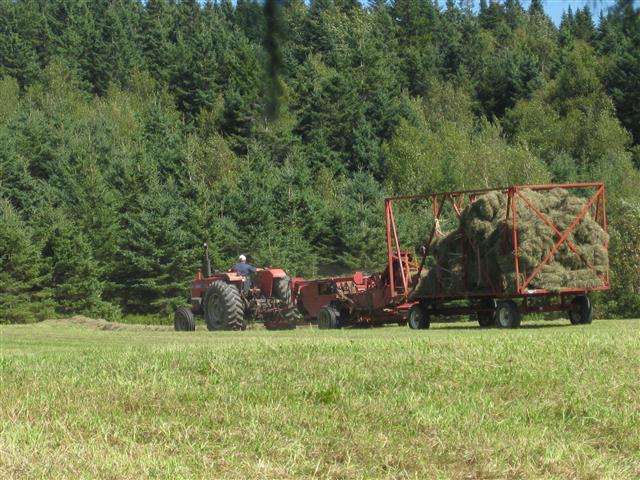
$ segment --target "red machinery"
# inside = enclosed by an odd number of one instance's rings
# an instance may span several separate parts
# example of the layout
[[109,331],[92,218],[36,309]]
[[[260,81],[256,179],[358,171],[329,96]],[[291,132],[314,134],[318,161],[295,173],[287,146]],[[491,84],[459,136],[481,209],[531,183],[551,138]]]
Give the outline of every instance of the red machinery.
[[196,279],[191,282],[191,308],[177,308],[174,318],[174,326],[176,330],[195,330],[195,321],[194,314],[203,314],[208,330],[246,330],[247,317],[262,320],[268,329],[295,328],[296,324],[295,308],[292,301],[290,281],[284,270],[271,268],[258,269],[254,277],[245,277],[233,271],[212,273],[208,252],[207,244],[205,244],[205,254],[203,258],[203,268],[199,271]]
[[[603,183],[584,183],[579,184],[515,186],[498,189],[484,189],[387,198],[385,202],[387,249],[387,266],[382,273],[367,275],[357,272],[352,276],[306,281],[295,278],[292,287],[298,308],[306,318],[318,318],[319,328],[335,328],[355,324],[408,323],[411,328],[428,328],[432,315],[449,315],[476,314],[481,326],[496,325],[500,327],[511,328],[519,326],[521,314],[535,312],[568,311],[572,323],[591,323],[592,306],[586,292],[609,289],[608,272],[599,277],[602,285],[590,288],[563,288],[558,292],[530,288],[531,282],[563,244],[579,255],[575,247],[566,239],[588,212],[607,231],[605,189]],[[514,291],[506,291],[499,288],[480,293],[464,289],[454,294],[427,295],[417,294],[415,290],[429,252],[429,247],[438,231],[437,225],[447,207],[458,218],[466,204],[474,202],[479,195],[497,190],[507,197],[507,218],[505,234],[513,237],[515,270],[518,281]],[[517,214],[520,208],[532,209],[556,235],[558,241],[533,272],[528,272],[524,283],[519,280]],[[422,258],[419,264],[413,263],[411,254],[401,248],[393,208],[394,202],[417,201],[430,203],[434,220],[430,235],[422,249]],[[580,212],[566,231],[562,232],[527,199],[522,190],[547,191],[555,188],[591,190]],[[559,297],[559,301],[535,305],[530,300],[537,297]],[[514,302],[514,298],[522,299],[519,305]],[[586,267],[593,269],[587,262]]]
[[[338,328],[350,325],[379,325],[387,323],[406,324],[406,313],[411,306],[409,303],[392,305],[390,276],[388,267],[383,273],[367,274],[356,272],[351,276],[326,278],[314,280],[308,280],[292,281],[292,288],[298,309],[305,319],[312,320],[317,319],[319,328],[323,329]],[[407,262],[411,262],[411,256],[406,252],[402,252],[402,256]],[[397,258],[395,256],[396,275],[399,271]],[[414,269],[418,269],[418,265],[413,265]]]
[[[500,189],[483,189],[390,198],[385,201],[389,264],[393,261],[395,251],[400,250],[393,209],[393,201],[426,201],[430,203],[435,221],[424,247],[424,253],[415,276],[409,263],[404,262],[399,283],[397,276],[391,276],[390,295],[393,304],[403,308],[409,297],[414,304],[409,312],[408,323],[414,328],[428,328],[430,315],[450,315],[475,313],[481,326],[494,325],[505,328],[519,327],[521,313],[567,311],[572,324],[590,323],[592,318],[592,305],[586,293],[590,291],[606,290],[610,287],[608,271],[603,275],[598,275],[593,266],[586,262],[568,238],[570,234],[589,212],[598,224],[607,232],[605,185],[601,183],[578,183],[522,186],[513,186]],[[466,204],[474,202],[479,195],[495,190],[506,196],[505,234],[513,238],[516,279],[515,289],[508,291],[497,285],[490,291],[480,293],[470,291],[466,288],[455,295],[415,295],[416,285],[415,279],[419,278],[429,252],[429,246],[437,233],[437,224],[445,208],[451,208],[455,216],[459,217]],[[531,287],[532,282],[564,244],[584,262],[584,266],[594,271],[600,281],[600,285],[588,288],[568,287],[553,291]],[[529,209],[555,233],[556,243],[532,272],[521,272],[518,258],[518,209]],[[536,208],[523,192],[529,190],[544,192],[555,188],[574,190],[579,189],[588,193],[581,210],[565,231],[560,231],[556,225]],[[532,299],[548,297],[546,301],[533,305]],[[467,305],[450,305],[456,300],[466,300]],[[513,302],[514,297],[521,299],[520,305]],[[520,273],[525,274],[525,281],[520,281]],[[466,285],[467,272],[462,272],[463,277]],[[608,249],[607,240],[602,247]]]

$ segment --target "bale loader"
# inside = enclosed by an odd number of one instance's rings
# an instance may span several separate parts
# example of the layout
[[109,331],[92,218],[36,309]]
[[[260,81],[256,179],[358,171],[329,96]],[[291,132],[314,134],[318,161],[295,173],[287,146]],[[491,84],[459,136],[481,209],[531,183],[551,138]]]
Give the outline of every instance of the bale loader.
[[[475,315],[481,327],[518,328],[523,314],[543,312],[560,312],[566,314],[572,325],[592,323],[593,306],[588,293],[609,290],[608,245],[605,187],[603,183],[575,183],[519,186],[512,186],[496,189],[482,189],[389,198],[385,201],[388,252],[390,263],[394,251],[401,249],[393,211],[393,202],[425,202],[430,206],[432,223],[429,236],[421,247],[423,253],[417,269],[404,262],[400,283],[393,275],[390,295],[393,305],[404,308],[407,303],[411,304],[407,320],[410,328],[428,328],[433,316],[460,315]],[[471,236],[471,232],[482,230],[479,217],[464,218],[476,207],[480,210],[490,207],[485,200],[489,196],[505,207],[496,210],[492,229],[484,239]],[[460,227],[447,235],[439,232],[439,222],[447,208]],[[441,265],[446,255],[432,255],[435,265],[427,266],[427,259],[439,245],[453,262]],[[556,209],[555,215],[543,211],[537,202],[551,201]],[[563,269],[562,265],[568,266],[561,281],[554,276]],[[590,228],[593,236],[587,239]]]
[[258,268],[256,274],[246,277],[232,271],[212,271],[207,244],[205,243],[201,269],[199,269],[196,277],[191,283],[191,308],[183,307],[176,309],[174,317],[174,328],[178,331],[195,331],[195,316],[202,315],[209,331],[233,330],[246,330],[249,318],[264,322],[266,329],[292,329],[296,327],[296,311],[292,300],[290,281],[285,271],[277,268]]

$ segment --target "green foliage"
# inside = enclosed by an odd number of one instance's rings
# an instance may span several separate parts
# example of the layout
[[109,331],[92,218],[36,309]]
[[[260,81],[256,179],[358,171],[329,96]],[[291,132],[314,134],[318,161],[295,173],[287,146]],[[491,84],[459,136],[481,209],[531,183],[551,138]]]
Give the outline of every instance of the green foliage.
[[[291,275],[313,276],[357,269],[379,270],[386,262],[382,199],[387,195],[553,181],[605,181],[610,207],[613,255],[627,255],[632,243],[627,210],[618,206],[639,201],[640,167],[638,76],[640,35],[638,7],[620,0],[595,27],[588,8],[566,14],[558,29],[544,13],[542,1],[531,1],[527,12],[520,1],[482,2],[477,14],[469,2],[406,0],[387,2],[286,1],[268,18],[258,2],[138,1],[0,0],[0,193],[3,203],[5,249],[16,248],[18,262],[3,274],[0,291],[20,293],[2,297],[13,321],[27,321],[40,315],[81,313],[112,318],[122,313],[166,315],[188,298],[188,282],[198,264],[200,242],[208,241],[214,266],[225,270],[241,252],[258,264],[284,267]],[[618,286],[629,278],[623,264],[612,260],[614,289],[605,299],[613,312],[633,311],[635,298]],[[411,244],[425,235],[417,209],[398,207],[400,237]]]
[[112,283],[111,293],[127,311],[138,313],[161,313],[168,314],[178,305],[185,301],[185,288],[195,269],[198,257],[196,251],[199,243],[187,227],[189,206],[187,202],[170,193],[175,187],[170,184],[162,184],[151,179],[148,191],[137,193],[131,197],[121,217],[121,234],[118,240],[113,272],[110,279]]
[[[414,102],[413,107],[419,120],[418,125],[414,126],[403,120],[392,138],[385,146],[388,162],[388,179],[395,193],[401,194],[424,193],[458,189],[483,188],[500,185],[539,183],[544,183],[550,179],[545,165],[527,149],[517,145],[509,145],[504,139],[500,125],[491,123],[484,119],[475,120],[469,108],[469,102],[464,100],[464,94],[450,89],[445,86],[440,93],[434,92],[432,99],[441,99],[439,109],[433,105],[434,101],[424,103]],[[457,98],[457,101],[443,100]]]
[[493,61],[487,65],[485,73],[479,87],[479,99],[487,116],[495,115],[499,117],[503,116],[506,110],[514,106],[517,100],[529,98],[533,92],[543,84],[536,57],[525,53],[509,51],[495,57]]
[[59,212],[53,211],[38,213],[36,222],[40,225],[37,237],[41,239],[43,259],[50,273],[49,283],[55,303],[56,312],[62,315],[69,315],[78,313],[100,318],[113,319],[118,317],[118,310],[112,305],[102,300],[102,295],[104,283],[99,266],[92,254],[91,246],[81,231]]
[[0,126],[7,122],[12,115],[17,112],[19,99],[19,86],[16,80],[11,77],[1,77],[0,82]]
[[640,200],[633,203],[625,202],[615,208],[614,213],[615,224],[610,222],[610,253],[612,272],[611,281],[615,288],[614,292],[607,292],[605,309],[607,314],[612,315],[631,316],[640,311],[640,257]]
[[0,198],[0,323],[22,323],[38,320],[42,320],[51,316],[53,312],[50,290],[46,287],[49,277],[38,247],[32,240],[32,232],[24,223],[10,203],[5,198]]
[[636,144],[640,142],[640,22],[639,8],[634,8],[632,3],[620,1],[612,10],[601,26],[600,49],[607,53],[613,52],[609,70],[606,80],[608,90],[614,99],[619,117],[623,125],[632,133]]

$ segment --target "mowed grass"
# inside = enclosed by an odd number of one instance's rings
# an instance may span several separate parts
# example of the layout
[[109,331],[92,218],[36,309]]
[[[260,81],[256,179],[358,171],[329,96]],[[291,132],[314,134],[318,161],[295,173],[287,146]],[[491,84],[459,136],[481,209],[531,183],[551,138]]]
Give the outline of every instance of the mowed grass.
[[361,330],[323,331],[308,328],[287,332],[250,331],[235,333],[175,332],[165,327],[130,326],[107,332],[86,321],[50,321],[33,325],[0,327],[0,478],[481,478],[533,478],[640,479],[640,320],[622,321],[596,321],[593,325],[572,327],[565,321],[525,323],[519,331],[481,330],[474,323],[436,324],[428,331],[411,331],[404,326]]

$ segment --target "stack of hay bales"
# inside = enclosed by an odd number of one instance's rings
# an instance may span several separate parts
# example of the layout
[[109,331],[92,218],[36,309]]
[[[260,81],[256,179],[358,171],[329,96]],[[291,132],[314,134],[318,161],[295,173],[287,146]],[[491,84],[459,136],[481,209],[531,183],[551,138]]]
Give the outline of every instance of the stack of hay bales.
[[[514,292],[516,288],[516,278],[512,229],[512,216],[506,219],[507,195],[502,192],[490,192],[479,197],[464,209],[460,217],[459,226],[456,230],[435,240],[430,249],[436,264],[420,280],[414,295],[457,295],[466,291],[476,293],[501,292]],[[581,255],[576,255],[565,242],[531,282],[529,289],[541,288],[557,291],[563,288],[589,288],[603,284],[596,274],[603,275],[608,269],[608,255],[604,246],[608,235],[588,212],[567,238]],[[517,197],[517,219],[518,255],[521,284],[530,276],[560,238],[521,198]],[[573,222],[584,206],[584,199],[571,194],[565,189],[558,188],[540,192],[525,189],[520,192],[563,233]],[[588,267],[584,260],[588,261],[595,269],[597,274]]]

